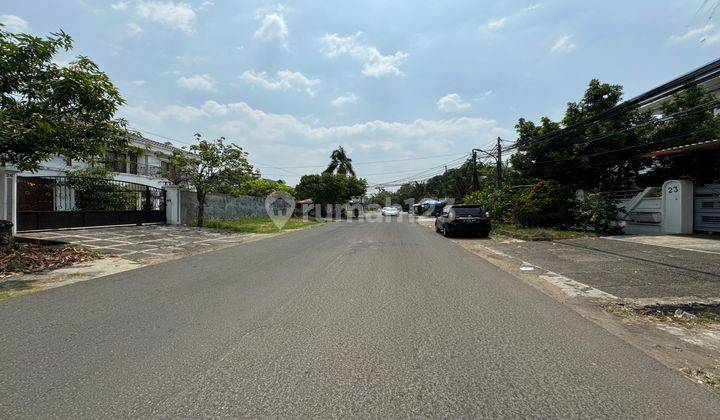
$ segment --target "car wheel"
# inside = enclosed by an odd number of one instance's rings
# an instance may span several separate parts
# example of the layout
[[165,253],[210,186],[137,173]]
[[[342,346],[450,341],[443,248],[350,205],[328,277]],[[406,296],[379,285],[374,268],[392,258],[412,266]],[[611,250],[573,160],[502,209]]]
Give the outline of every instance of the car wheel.
[[490,232],[488,231],[481,231],[479,235],[482,238],[486,238],[488,237]]
[[445,237],[449,237],[450,233],[449,232],[445,226],[443,226],[442,231],[443,236]]

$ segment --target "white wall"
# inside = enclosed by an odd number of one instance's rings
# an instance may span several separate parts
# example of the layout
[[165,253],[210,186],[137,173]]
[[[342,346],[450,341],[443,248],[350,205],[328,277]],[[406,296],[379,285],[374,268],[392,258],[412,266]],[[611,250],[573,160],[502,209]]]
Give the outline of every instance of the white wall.
[[[71,166],[67,166],[65,157],[56,156],[43,163],[38,171],[32,172],[26,171],[19,174],[21,176],[63,176],[68,171],[82,169],[90,167],[89,163],[77,160],[73,160]],[[133,142],[133,145],[147,149],[143,156],[138,156],[138,164],[145,165],[153,166],[160,167],[162,160],[159,156],[165,156],[171,153],[167,150],[162,150],[154,145],[137,142]],[[138,174],[120,173],[114,173],[115,179],[122,181],[135,183],[157,187],[161,187],[167,184],[168,180],[160,176],[151,176]]]

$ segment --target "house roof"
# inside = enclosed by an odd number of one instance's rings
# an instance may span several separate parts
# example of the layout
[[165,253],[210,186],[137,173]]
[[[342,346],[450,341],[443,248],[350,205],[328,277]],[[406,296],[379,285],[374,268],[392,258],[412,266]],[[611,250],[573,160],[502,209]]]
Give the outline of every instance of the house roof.
[[693,153],[703,151],[716,150],[720,150],[720,139],[716,139],[684,145],[648,152],[641,155],[641,157],[663,157],[670,156]]
[[140,143],[151,146],[156,148],[161,149],[172,152],[174,150],[183,150],[172,145],[167,144],[152,140],[146,138],[136,134],[130,134],[130,140],[134,142]]

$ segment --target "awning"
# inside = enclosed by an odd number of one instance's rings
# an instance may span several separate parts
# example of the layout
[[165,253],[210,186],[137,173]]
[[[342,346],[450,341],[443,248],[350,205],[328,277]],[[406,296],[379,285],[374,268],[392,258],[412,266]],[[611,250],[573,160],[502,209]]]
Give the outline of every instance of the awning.
[[707,141],[689,144],[645,153],[640,156],[642,157],[662,157],[678,155],[711,150],[720,150],[720,139],[716,139]]

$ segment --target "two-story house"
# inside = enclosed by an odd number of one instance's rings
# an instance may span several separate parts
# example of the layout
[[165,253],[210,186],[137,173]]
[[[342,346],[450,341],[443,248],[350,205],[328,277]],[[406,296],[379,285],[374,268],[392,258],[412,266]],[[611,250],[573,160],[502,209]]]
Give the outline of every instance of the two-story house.
[[22,177],[45,177],[64,176],[69,171],[90,167],[92,165],[104,165],[112,170],[114,179],[158,188],[168,184],[168,180],[164,175],[172,170],[169,163],[169,157],[177,148],[168,143],[162,143],[132,134],[130,141],[133,151],[121,153],[117,152],[109,152],[105,159],[92,163],[82,161],[67,159],[61,156],[57,156],[43,163],[39,171],[31,172],[23,172],[18,175]]

